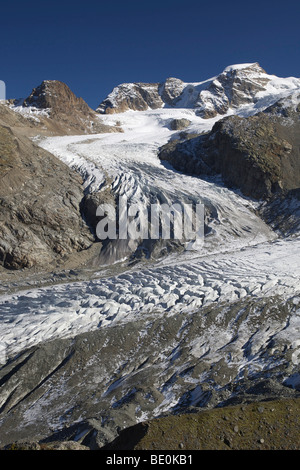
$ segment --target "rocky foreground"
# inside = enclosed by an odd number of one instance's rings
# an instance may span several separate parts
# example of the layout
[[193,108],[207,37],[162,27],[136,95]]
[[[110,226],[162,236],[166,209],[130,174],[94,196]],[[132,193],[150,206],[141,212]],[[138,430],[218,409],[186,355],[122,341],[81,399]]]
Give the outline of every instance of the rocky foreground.
[[[143,451],[164,451],[168,450],[182,452],[190,450],[295,450],[300,450],[300,427],[299,418],[300,398],[295,399],[286,399],[226,407],[194,413],[165,417],[140,423],[121,431],[119,436],[113,441],[99,450],[115,452],[126,450]],[[66,450],[78,451],[93,450],[88,445],[82,444],[86,440],[72,441],[52,441],[47,439],[39,442],[30,441],[16,442],[3,446],[1,450]]]
[[121,432],[119,437],[102,449],[114,451],[121,450],[179,450],[300,450],[300,429],[299,416],[300,398],[291,400],[269,401],[239,406],[233,406],[203,411],[199,413],[171,416],[139,424]]

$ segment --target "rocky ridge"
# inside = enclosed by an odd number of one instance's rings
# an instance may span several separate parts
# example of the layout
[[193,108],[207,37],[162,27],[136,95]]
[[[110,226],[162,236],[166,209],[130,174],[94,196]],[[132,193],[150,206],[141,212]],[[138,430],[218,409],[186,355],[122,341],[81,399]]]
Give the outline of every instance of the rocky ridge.
[[57,80],[44,80],[40,85],[33,89],[30,95],[26,99],[10,100],[10,106],[12,110],[24,116],[31,124],[35,126],[35,133],[39,132],[44,135],[68,135],[89,134],[122,131],[119,127],[108,126],[103,123],[98,113],[91,109],[83,99],[76,96],[65,83]]
[[193,108],[200,117],[207,119],[225,115],[255,102],[258,109],[260,105],[267,107],[265,100],[267,94],[271,105],[276,101],[276,95],[284,94],[289,89],[299,88],[300,80],[296,78],[279,79],[272,75],[267,74],[258,63],[254,63],[226,67],[222,73],[208,80],[195,83],[186,83],[179,79],[170,77],[164,83],[127,83],[117,86],[98,107],[96,111],[101,114],[120,113],[129,110],[137,110],[137,111],[167,107],[182,108]]

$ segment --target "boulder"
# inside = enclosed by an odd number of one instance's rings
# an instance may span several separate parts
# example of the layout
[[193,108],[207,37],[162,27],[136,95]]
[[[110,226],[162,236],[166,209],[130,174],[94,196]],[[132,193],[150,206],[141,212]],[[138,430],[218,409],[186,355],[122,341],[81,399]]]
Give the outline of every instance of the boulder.
[[191,121],[187,119],[183,118],[179,119],[173,119],[170,124],[170,129],[173,130],[180,130],[184,129],[190,125],[191,123]]

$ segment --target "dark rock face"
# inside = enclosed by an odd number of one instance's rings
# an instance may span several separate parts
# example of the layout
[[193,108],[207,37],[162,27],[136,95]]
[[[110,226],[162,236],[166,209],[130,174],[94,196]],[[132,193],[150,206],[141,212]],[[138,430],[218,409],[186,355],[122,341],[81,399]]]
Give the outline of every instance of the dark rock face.
[[89,228],[83,220],[80,213],[80,203],[83,197],[82,181],[79,175],[49,153],[38,147],[21,132],[26,132],[26,127],[22,131],[5,126],[4,120],[0,122],[0,262],[5,268],[14,269],[37,266],[46,266],[75,252],[85,250],[90,247],[94,240]]
[[162,147],[159,156],[160,160],[165,160],[172,164],[175,169],[195,175],[209,175],[220,174],[225,184],[233,188],[240,189],[244,195],[258,199],[266,198],[283,189],[293,189],[300,186],[300,140],[299,136],[300,126],[299,120],[294,120],[288,127],[279,117],[264,113],[247,118],[243,118],[236,116],[231,116],[217,122],[210,133],[184,142],[172,142]]
[[291,121],[295,121],[299,120],[300,106],[300,93],[296,90],[285,98],[280,99],[270,106],[265,109],[264,111],[266,114],[276,116],[284,119],[284,120],[289,127]]

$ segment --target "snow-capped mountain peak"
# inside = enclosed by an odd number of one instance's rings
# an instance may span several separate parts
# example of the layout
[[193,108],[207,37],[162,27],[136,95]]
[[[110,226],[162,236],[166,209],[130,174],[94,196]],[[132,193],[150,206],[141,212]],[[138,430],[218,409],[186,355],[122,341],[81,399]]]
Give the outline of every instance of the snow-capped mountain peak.
[[258,63],[254,62],[227,66],[219,75],[203,81],[188,83],[173,77],[168,78],[162,83],[127,83],[117,86],[97,108],[97,112],[104,114],[118,113],[130,110],[142,110],[162,108],[166,107],[173,108],[187,108],[194,109],[196,114],[204,118],[209,118],[234,112],[238,110],[247,106],[251,105],[254,111],[264,109],[273,104],[278,100],[288,95],[300,87],[300,79],[291,77],[287,78],[280,78],[274,75],[269,75]]

